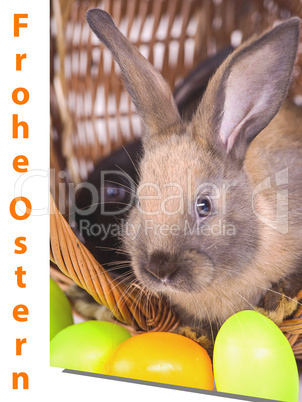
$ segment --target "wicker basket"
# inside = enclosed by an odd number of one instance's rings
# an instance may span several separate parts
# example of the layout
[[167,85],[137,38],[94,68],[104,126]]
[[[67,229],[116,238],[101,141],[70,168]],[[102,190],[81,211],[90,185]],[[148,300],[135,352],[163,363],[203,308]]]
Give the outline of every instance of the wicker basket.
[[[101,8],[109,12],[120,29],[160,71],[173,89],[198,63],[232,43],[245,39],[255,32],[260,32],[273,24],[275,20],[287,18],[291,15],[299,15],[302,19],[302,3],[298,0],[190,0],[52,0],[51,43],[51,226],[50,240],[51,274],[64,290],[73,281],[88,291],[96,301],[108,307],[118,320],[130,326],[136,331],[172,330],[178,326],[177,316],[165,301],[154,295],[145,295],[137,285],[127,289],[110,277],[75,235],[67,221],[70,201],[67,190],[69,182],[78,183],[86,179],[100,158],[107,156],[114,150],[140,135],[140,123],[133,106],[119,79],[119,71],[108,52],[91,33],[85,19],[85,13],[90,8]],[[302,310],[301,305],[292,317],[279,326],[288,338],[298,359],[302,359]],[[300,51],[295,69],[295,79],[289,94],[297,102],[302,104],[302,53]],[[297,295],[298,301],[302,301],[302,290]]]

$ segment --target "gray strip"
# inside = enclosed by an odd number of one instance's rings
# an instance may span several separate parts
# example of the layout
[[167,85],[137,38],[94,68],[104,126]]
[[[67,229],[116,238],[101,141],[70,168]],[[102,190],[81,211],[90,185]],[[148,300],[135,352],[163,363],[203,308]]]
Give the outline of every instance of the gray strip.
[[237,399],[238,400],[250,401],[254,402],[254,401],[258,402],[262,401],[267,402],[271,401],[276,402],[276,400],[267,399],[251,397],[247,396],[243,396],[221,392],[213,391],[209,391],[196,388],[185,387],[174,385],[165,384],[156,382],[146,381],[114,376],[93,373],[68,369],[64,369],[62,373],[74,374],[88,376],[110,380],[113,380],[143,385],[154,386],[161,388],[165,388],[172,389],[180,391],[185,391],[220,397]]

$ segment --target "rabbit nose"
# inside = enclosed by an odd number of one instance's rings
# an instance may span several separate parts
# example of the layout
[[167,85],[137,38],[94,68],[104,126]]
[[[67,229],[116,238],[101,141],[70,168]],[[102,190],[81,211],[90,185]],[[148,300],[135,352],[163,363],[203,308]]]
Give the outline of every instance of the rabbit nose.
[[173,273],[178,269],[175,257],[168,253],[158,250],[156,250],[151,254],[148,267],[146,268],[148,272],[155,276],[156,278],[160,279],[164,282]]

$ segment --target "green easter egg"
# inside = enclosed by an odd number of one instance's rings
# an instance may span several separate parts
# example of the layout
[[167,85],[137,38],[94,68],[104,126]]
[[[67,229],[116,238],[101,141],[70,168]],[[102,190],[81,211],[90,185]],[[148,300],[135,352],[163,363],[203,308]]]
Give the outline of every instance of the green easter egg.
[[222,326],[217,336],[214,347],[213,364],[215,382],[218,391],[254,397],[278,400],[289,402],[298,402],[299,380],[296,361],[290,344],[279,328],[268,318],[255,311],[241,311],[228,319]]
[[102,374],[106,374],[105,364],[113,351],[123,342],[127,339],[131,337],[129,331],[117,324],[109,322],[99,321],[88,321],[69,326],[58,333],[50,342],[50,366]]
[[60,331],[64,328],[68,326],[73,324],[73,318],[71,306],[68,299],[64,293],[55,281],[50,277],[50,340]]

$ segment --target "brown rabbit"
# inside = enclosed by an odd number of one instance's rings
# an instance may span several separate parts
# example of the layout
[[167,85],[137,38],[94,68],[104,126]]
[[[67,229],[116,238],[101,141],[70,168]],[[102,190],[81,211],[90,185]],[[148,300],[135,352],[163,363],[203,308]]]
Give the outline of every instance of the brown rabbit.
[[143,142],[144,154],[140,164],[140,177],[137,192],[137,205],[131,210],[125,232],[125,246],[131,257],[133,269],[140,283],[150,291],[165,294],[178,311],[184,325],[202,328],[208,323],[217,328],[231,315],[241,310],[260,306],[271,309],[275,308],[268,294],[293,297],[302,284],[302,112],[296,105],[284,102],[290,83],[299,40],[300,18],[291,18],[262,35],[246,42],[227,58],[214,75],[191,123],[182,122],[168,85],[160,75],[119,31],[108,14],[98,9],[87,11],[87,20],[92,30],[110,50],[120,67],[126,87],[144,124]]

